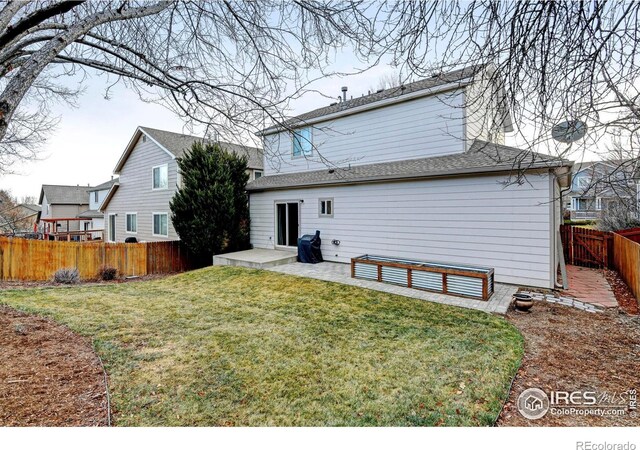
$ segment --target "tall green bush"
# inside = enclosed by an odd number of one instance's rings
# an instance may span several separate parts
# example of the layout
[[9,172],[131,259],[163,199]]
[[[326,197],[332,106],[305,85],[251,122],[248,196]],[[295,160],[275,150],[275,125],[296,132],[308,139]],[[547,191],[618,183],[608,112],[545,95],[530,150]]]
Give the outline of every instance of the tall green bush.
[[189,249],[201,262],[210,263],[213,255],[225,252],[241,250],[249,248],[249,217],[248,200],[245,188],[249,178],[247,171],[247,156],[240,156],[226,151],[217,144],[203,144],[198,142],[177,161],[182,180],[181,185],[170,203],[173,226],[180,238]]

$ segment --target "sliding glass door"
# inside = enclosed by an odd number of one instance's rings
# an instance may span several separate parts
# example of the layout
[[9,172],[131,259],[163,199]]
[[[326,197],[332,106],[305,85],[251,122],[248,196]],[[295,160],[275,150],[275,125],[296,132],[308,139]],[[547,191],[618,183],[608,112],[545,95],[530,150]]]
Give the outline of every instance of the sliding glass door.
[[276,202],[276,245],[281,246],[296,247],[299,234],[299,202]]

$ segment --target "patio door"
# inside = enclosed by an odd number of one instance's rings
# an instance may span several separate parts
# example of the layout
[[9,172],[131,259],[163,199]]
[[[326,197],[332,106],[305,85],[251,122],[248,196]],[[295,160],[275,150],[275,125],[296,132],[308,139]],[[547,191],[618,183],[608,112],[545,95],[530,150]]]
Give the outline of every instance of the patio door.
[[107,217],[109,217],[108,229],[109,237],[109,241],[114,242],[116,241],[116,216],[115,214],[111,214]]
[[276,246],[293,247],[297,247],[297,240],[299,236],[300,225],[299,214],[299,202],[276,202]]

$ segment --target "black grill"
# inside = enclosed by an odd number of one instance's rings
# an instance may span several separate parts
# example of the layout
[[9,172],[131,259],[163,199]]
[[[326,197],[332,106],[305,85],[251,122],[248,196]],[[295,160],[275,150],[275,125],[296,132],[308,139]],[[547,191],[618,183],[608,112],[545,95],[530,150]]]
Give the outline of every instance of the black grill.
[[314,235],[304,235],[298,239],[298,256],[297,258],[298,262],[315,264],[323,261],[321,250],[321,243],[320,232],[318,229]]

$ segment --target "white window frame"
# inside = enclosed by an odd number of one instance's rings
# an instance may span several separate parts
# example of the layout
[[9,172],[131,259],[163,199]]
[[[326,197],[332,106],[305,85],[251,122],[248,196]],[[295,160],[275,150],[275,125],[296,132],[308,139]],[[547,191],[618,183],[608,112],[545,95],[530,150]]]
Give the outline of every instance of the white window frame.
[[[117,229],[117,214],[113,213],[109,213],[111,214],[108,214],[108,232],[107,239],[108,237],[108,242],[116,242],[117,237],[116,233]],[[113,217],[113,226],[112,228],[112,224],[111,217]],[[111,235],[113,231],[113,239],[111,239]]]
[[[265,175],[264,174],[262,170],[254,170],[254,180],[258,180],[256,179],[260,178]],[[256,176],[259,172],[260,176]]]
[[[137,212],[129,212],[125,213],[125,232],[128,234],[137,234]],[[128,229],[129,222],[128,221],[128,216],[135,216],[135,231],[132,231]]]
[[[151,223],[152,236],[159,237],[168,237],[169,231],[169,222],[168,213],[166,212],[152,212],[152,221],[151,219],[152,225]],[[167,218],[167,234],[156,234],[155,231],[154,227],[155,223],[154,219],[156,215],[160,215],[158,216],[165,215]]]
[[580,189],[588,188],[590,186],[591,180],[589,176],[587,175],[582,175],[577,177],[577,187]]
[[92,192],[94,193],[94,203],[98,204],[99,202],[99,192],[97,191]]
[[[298,223],[297,236],[300,236],[302,227],[302,223],[301,222],[302,216],[301,212],[302,208],[302,201],[299,199],[293,199],[289,200],[274,200],[274,248],[277,249],[290,250],[297,248],[297,242],[292,245],[284,245],[278,244],[277,236],[278,230],[278,219],[277,208],[279,204],[285,204],[285,205],[296,203],[298,204],[297,219]],[[286,219],[285,220],[287,228],[289,227],[289,209],[286,205]],[[288,235],[285,239],[285,241],[288,241]]]
[[[292,159],[296,159],[308,157],[313,155],[313,127],[309,126],[304,127],[294,130],[291,134],[291,153]],[[300,132],[307,129],[309,130],[309,138],[307,141],[305,138],[304,142],[308,142],[311,147],[308,152],[305,152],[303,148],[300,155],[295,155],[294,150],[295,148],[296,132]]]
[[[319,198],[318,203],[318,217],[323,218],[333,218],[334,216],[334,199],[332,198]],[[327,203],[330,204],[330,208],[331,212],[327,213],[327,209],[326,207]],[[325,213],[322,212],[322,203],[325,202]]]
[[[152,191],[167,190],[169,186],[169,179],[168,164],[164,164],[160,165],[154,166],[152,168],[152,180],[151,185]],[[165,187],[154,187],[154,173],[156,169],[162,169],[160,168],[165,168],[167,176],[167,182]]]

